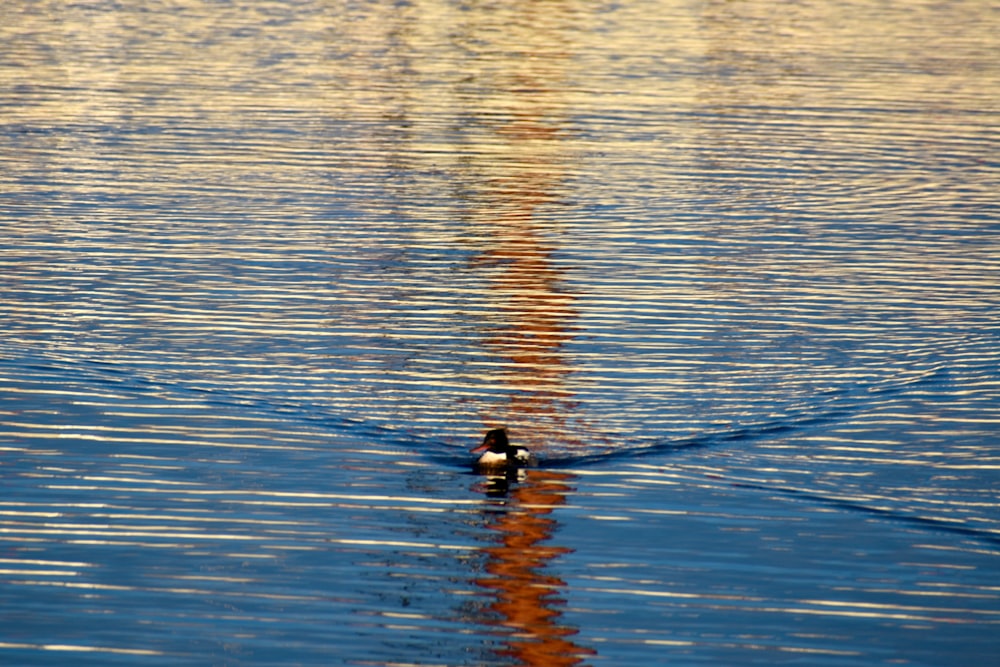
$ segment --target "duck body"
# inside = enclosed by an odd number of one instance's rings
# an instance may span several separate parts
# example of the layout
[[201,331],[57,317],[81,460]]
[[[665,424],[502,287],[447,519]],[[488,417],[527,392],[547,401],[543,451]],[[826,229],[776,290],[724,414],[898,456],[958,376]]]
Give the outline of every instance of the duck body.
[[489,473],[511,471],[530,464],[533,460],[529,451],[523,447],[511,445],[504,428],[488,430],[482,444],[471,450],[472,453],[482,453],[474,466],[478,471]]

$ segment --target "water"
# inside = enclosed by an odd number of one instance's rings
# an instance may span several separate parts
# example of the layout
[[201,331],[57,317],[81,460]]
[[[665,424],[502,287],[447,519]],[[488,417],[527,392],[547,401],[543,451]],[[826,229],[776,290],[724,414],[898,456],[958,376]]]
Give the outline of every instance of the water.
[[[3,338],[0,343],[0,654],[3,664],[325,665],[988,664],[999,651],[998,377],[998,16],[989,3],[704,3],[184,2],[142,4],[7,2],[0,11],[0,247]],[[543,463],[504,485],[470,474],[467,451],[487,428],[503,425]]]

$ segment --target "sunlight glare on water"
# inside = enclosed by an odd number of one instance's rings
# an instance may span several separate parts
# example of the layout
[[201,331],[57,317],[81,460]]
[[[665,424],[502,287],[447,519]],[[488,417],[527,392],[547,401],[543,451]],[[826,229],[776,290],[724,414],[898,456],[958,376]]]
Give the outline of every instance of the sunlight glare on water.
[[[176,2],[124,3],[7,2],[0,10],[0,323],[0,602],[0,663],[49,664],[645,665],[650,664],[984,664],[998,652],[998,338],[998,18],[987,2],[633,2]],[[498,425],[543,463],[509,480],[468,475],[469,447]]]

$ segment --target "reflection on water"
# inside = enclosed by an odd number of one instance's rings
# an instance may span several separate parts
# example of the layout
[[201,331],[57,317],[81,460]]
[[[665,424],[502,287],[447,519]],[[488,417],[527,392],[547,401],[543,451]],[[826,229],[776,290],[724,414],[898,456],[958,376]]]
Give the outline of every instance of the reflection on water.
[[533,469],[526,471],[524,480],[512,487],[509,494],[494,494],[494,509],[485,510],[486,528],[499,533],[497,546],[484,547],[486,576],[477,577],[474,582],[496,598],[488,607],[484,622],[504,629],[505,646],[497,651],[499,655],[513,657],[519,666],[578,665],[585,656],[595,652],[576,644],[569,638],[579,631],[561,622],[558,606],[565,604],[565,582],[545,571],[546,564],[573,550],[552,545],[558,524],[552,513],[566,502],[566,495],[574,478],[571,474]]
[[[511,437],[537,454],[556,441],[581,449],[593,438],[574,420],[573,389],[566,381],[573,368],[561,350],[575,332],[578,313],[566,288],[564,272],[554,261],[556,230],[534,212],[558,200],[564,187],[567,153],[560,145],[567,130],[567,103],[558,92],[566,86],[567,67],[573,54],[564,50],[565,39],[543,19],[566,10],[562,5],[525,4],[518,29],[503,32],[496,47],[518,53],[521,66],[514,72],[481,73],[470,80],[501,108],[514,111],[489,125],[491,135],[480,140],[489,146],[488,165],[476,152],[462,168],[480,188],[469,194],[469,223],[477,232],[477,252],[470,260],[471,269],[487,274],[487,307],[480,330],[484,348],[504,364],[484,373],[483,382],[508,387],[501,400],[478,400],[477,405],[487,428],[512,425]],[[572,551],[553,544],[558,525],[551,513],[566,502],[573,475],[533,469],[485,481],[486,492],[494,499],[496,510],[486,510],[486,528],[499,533],[499,544],[484,548],[486,574],[474,582],[495,597],[483,619],[504,629],[505,645],[496,653],[524,666],[576,665],[595,651],[578,646],[569,638],[578,632],[561,621],[557,605],[563,605],[565,582],[544,571],[549,562]],[[476,28],[461,37],[471,41]]]
[[[761,1],[511,2],[219,2],[76,3],[10,0],[0,6],[0,487],[0,662],[44,664],[415,664],[772,664],[803,659],[840,664],[989,662],[996,654],[998,350],[998,61],[994,8],[971,0],[775,4]],[[467,475],[466,450],[495,425],[554,465],[493,486]]]
[[[571,423],[574,390],[566,378],[574,370],[561,349],[574,336],[578,314],[573,305],[576,296],[568,292],[563,268],[552,258],[558,251],[558,227],[536,211],[558,201],[563,194],[570,151],[566,146],[569,104],[563,95],[573,54],[560,26],[570,25],[572,12],[562,5],[528,4],[519,8],[517,26],[494,37],[494,47],[515,55],[519,64],[515,71],[471,69],[476,72],[462,86],[473,86],[487,96],[498,115],[464,146],[470,157],[460,165],[460,178],[478,188],[467,193],[469,226],[475,231],[475,254],[469,260],[470,269],[486,277],[485,311],[479,328],[483,349],[501,363],[483,371],[482,383],[504,388],[499,405],[496,400],[475,400],[486,426],[510,426],[516,442],[538,453],[555,441],[579,447],[588,439],[579,422]],[[485,26],[470,23],[461,38],[470,42]],[[462,125],[475,127],[473,110]],[[498,20],[487,13],[482,15],[491,24]]]

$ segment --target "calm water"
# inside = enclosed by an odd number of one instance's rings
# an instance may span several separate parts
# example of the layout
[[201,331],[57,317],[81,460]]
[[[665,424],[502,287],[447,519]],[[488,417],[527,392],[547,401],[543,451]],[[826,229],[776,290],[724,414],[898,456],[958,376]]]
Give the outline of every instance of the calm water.
[[[226,1],[64,2],[9,0],[0,12],[0,661],[12,665],[985,665],[1000,653],[1000,160],[1000,12],[988,2],[670,2]],[[469,473],[467,449],[497,425],[538,453],[543,465],[504,487]]]

